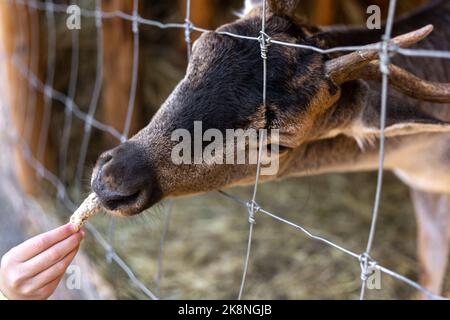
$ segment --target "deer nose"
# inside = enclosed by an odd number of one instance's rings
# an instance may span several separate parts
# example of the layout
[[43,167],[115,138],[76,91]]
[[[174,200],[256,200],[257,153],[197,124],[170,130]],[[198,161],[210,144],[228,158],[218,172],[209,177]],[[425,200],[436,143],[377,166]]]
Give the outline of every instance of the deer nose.
[[127,196],[131,191],[129,190],[131,186],[127,182],[126,178],[130,170],[128,167],[133,165],[133,156],[128,150],[127,145],[121,145],[111,150],[109,150],[101,154],[97,161],[91,183],[93,189],[101,199],[105,199],[113,197]]
[[102,167],[104,166],[113,159],[113,156],[111,150],[110,150],[101,154],[97,162],[97,166]]
[[151,193],[152,187],[152,172],[148,167],[144,150],[139,146],[129,142],[125,142],[117,147],[101,154],[97,161],[93,174],[91,184],[92,189],[98,196],[103,205],[110,210],[124,209],[132,207],[137,207],[137,203],[144,203],[145,197]]
[[91,185],[92,189],[97,195],[100,201],[105,208],[121,216],[127,216],[139,213],[162,199],[163,194],[158,181],[151,152],[144,146],[140,143],[131,140],[122,144],[111,150],[102,153],[98,159],[92,175]]

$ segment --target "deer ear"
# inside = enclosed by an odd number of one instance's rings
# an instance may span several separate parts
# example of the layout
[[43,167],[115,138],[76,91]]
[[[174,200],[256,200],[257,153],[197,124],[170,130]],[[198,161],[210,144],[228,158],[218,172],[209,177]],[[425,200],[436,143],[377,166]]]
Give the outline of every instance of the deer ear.
[[263,0],[245,0],[244,5],[244,7],[242,11],[242,16],[249,14],[255,7],[262,5]]
[[267,0],[268,6],[271,12],[278,15],[293,16],[297,7],[299,3],[299,0]]
[[[430,103],[426,103],[404,96],[396,94],[388,96],[388,101],[385,134],[386,137],[392,137],[422,133],[441,133],[450,132],[450,114],[444,112],[442,105]],[[368,84],[363,81],[354,81],[342,86],[342,96],[339,102],[338,108],[343,108],[342,113],[348,115],[344,118],[352,118],[343,133],[350,136],[354,137],[361,146],[367,141],[370,141],[380,136],[380,111],[381,105],[380,94],[376,91],[369,88]]]

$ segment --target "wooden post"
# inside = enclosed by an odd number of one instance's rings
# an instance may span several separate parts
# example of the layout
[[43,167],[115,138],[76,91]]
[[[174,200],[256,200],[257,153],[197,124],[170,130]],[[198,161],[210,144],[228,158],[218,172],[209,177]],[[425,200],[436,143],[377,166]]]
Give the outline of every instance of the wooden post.
[[[130,90],[132,83],[133,51],[133,40],[132,23],[121,18],[103,19],[104,51],[104,55],[103,64],[104,72],[102,100],[102,121],[112,126],[120,132],[123,132],[127,115],[129,102]],[[119,10],[131,14],[133,10],[133,1],[113,0],[102,1],[103,11],[114,11]],[[134,111],[131,122],[129,135],[132,135],[140,129],[138,99],[136,99]],[[118,144],[118,140],[106,134],[106,139],[107,147],[111,147]]]
[[[24,191],[31,195],[38,195],[40,190],[39,182],[37,178],[35,168],[31,166],[23,151],[23,146],[28,145],[32,157],[36,158],[44,108],[42,92],[36,90],[23,73],[29,66],[31,51],[31,19],[38,19],[38,13],[24,5],[15,4],[7,1],[0,1],[0,40],[3,44],[3,54],[7,59],[5,67],[6,77],[6,92],[1,93],[10,107],[13,123],[17,133],[22,142],[17,144],[15,151],[17,176]],[[53,172],[55,168],[54,150],[49,138],[48,140],[42,166]],[[30,70],[42,81],[44,73],[42,63],[38,63],[37,70]],[[29,105],[29,94],[36,94],[36,100],[34,105]],[[32,128],[28,135],[24,135],[27,127]],[[43,62],[45,55],[39,54],[39,60]],[[33,30],[34,34],[39,35],[39,30]],[[18,66],[25,69],[21,71]]]
[[335,20],[336,10],[336,4],[337,6],[336,0],[316,0],[314,3],[314,7],[313,14],[312,23],[316,25],[328,25],[333,24]]

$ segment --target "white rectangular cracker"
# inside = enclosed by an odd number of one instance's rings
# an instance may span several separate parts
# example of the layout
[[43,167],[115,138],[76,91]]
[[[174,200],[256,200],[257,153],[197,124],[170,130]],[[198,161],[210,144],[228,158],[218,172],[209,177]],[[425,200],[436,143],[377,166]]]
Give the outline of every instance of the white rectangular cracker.
[[77,230],[80,230],[88,219],[97,213],[101,209],[101,205],[96,194],[92,192],[83,202],[70,218],[70,222],[77,227]]

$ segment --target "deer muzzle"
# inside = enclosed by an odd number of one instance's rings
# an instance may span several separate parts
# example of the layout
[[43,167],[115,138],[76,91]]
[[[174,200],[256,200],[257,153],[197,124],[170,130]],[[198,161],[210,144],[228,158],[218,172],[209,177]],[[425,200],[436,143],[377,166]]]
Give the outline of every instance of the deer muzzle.
[[137,214],[154,204],[161,199],[161,192],[155,177],[154,171],[149,160],[140,146],[132,142],[125,142],[117,147],[103,153],[99,158],[93,171],[91,182],[92,189],[97,195],[100,201],[105,208],[120,216],[127,216]]

